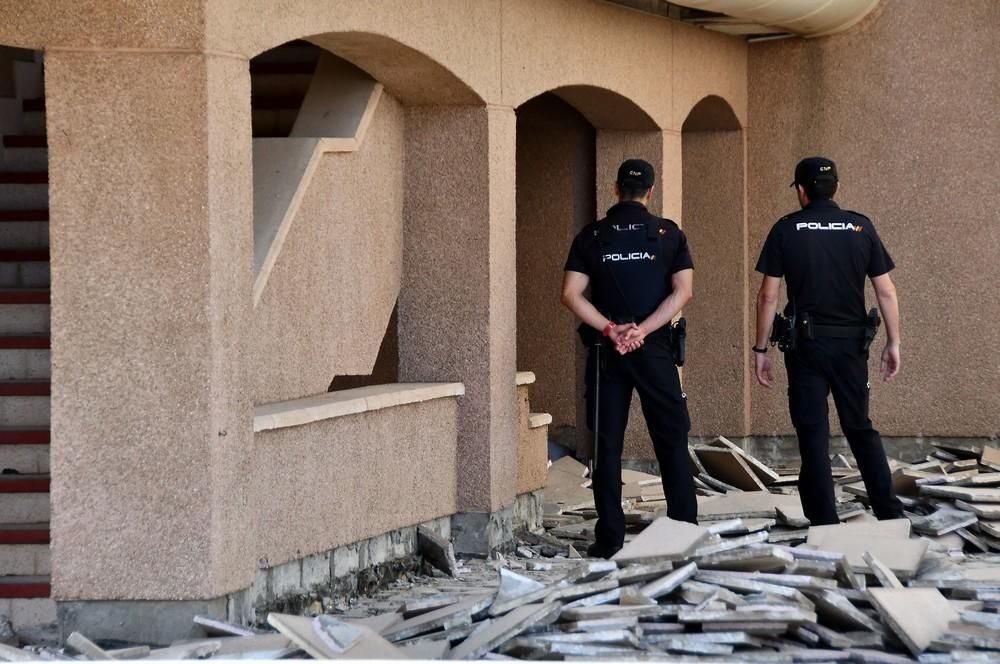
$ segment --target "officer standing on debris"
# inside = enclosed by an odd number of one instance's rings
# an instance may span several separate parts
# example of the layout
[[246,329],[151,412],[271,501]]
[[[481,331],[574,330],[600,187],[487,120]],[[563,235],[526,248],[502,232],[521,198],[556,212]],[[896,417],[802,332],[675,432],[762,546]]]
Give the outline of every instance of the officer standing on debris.
[[[574,239],[565,266],[562,301],[582,322],[579,335],[590,351],[586,375],[588,423],[596,434],[592,483],[597,512],[596,541],[587,551],[592,557],[610,557],[624,545],[625,526],[621,500],[621,456],[633,389],[637,389],[660,469],[670,518],[695,523],[698,510],[688,454],[689,414],[675,364],[683,363],[683,331],[670,323],[692,296],[693,264],[685,236],[674,222],[654,216],[647,209],[654,187],[654,168],[644,160],[629,159],[620,166],[615,186],[619,201],[604,218],[585,227]],[[591,301],[584,296],[587,287],[591,287]]]
[[[860,470],[873,511],[880,520],[903,517],[902,505],[893,492],[892,479],[880,437],[869,418],[868,348],[880,323],[876,309],[865,314],[865,277],[871,280],[887,332],[887,341],[881,355],[882,380],[892,381],[900,369],[900,324],[896,291],[889,273],[895,266],[871,222],[866,216],[842,209],[832,200],[838,188],[837,168],[832,160],[812,156],[797,163],[793,184],[802,209],[780,219],[770,230],[755,269],[764,275],[757,299],[755,377],[763,387],[772,387],[772,362],[767,353],[769,340],[785,352],[790,416],[798,436],[801,464],[799,490],[804,513],[813,525],[839,523],[829,457],[829,428],[827,395],[832,392],[841,425]],[[788,302],[783,316],[775,316],[780,279],[786,279]]]

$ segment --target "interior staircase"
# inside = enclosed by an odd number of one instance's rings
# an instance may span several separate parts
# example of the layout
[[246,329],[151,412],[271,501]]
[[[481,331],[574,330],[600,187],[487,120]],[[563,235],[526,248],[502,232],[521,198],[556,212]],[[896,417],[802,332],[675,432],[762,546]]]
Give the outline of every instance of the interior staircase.
[[0,290],[0,614],[8,616],[17,629],[55,620],[55,603],[50,599],[49,512],[50,332],[48,174],[42,52],[0,48],[0,66],[10,71],[0,71]]

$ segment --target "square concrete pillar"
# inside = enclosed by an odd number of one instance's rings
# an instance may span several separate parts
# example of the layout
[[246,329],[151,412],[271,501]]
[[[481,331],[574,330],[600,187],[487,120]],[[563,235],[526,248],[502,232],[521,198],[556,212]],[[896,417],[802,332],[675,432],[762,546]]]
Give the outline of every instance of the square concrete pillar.
[[248,586],[255,570],[246,490],[252,440],[252,406],[246,392],[244,340],[249,327],[252,262],[252,212],[248,62],[233,57],[187,52],[80,52],[47,50],[45,63],[50,176],[52,272],[52,582],[56,600],[206,600]]
[[399,306],[400,377],[402,381],[460,381],[466,385],[466,395],[460,400],[458,492],[459,511],[479,514],[485,527],[489,514],[513,504],[516,490],[517,414],[515,384],[516,337],[515,332],[515,116],[512,109],[501,107],[412,107],[407,116],[405,224],[403,274]]

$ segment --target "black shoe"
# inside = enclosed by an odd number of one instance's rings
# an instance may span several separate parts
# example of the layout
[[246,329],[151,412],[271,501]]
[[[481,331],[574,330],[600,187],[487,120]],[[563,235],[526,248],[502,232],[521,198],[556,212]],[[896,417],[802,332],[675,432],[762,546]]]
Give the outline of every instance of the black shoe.
[[608,547],[596,542],[587,548],[587,556],[591,558],[600,558],[609,559],[619,551],[621,550],[622,546],[612,547]]

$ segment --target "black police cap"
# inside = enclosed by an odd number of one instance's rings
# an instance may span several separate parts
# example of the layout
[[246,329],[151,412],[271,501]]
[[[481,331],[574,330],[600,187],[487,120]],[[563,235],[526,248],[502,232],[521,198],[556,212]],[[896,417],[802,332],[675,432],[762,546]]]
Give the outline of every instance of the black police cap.
[[633,189],[651,189],[655,180],[655,172],[653,166],[644,160],[638,159],[628,159],[622,163],[618,170],[617,179],[617,184],[621,187]]
[[796,166],[794,179],[790,186],[811,184],[820,181],[828,181],[837,182],[838,178],[836,166],[832,160],[822,157],[811,157],[800,160]]

